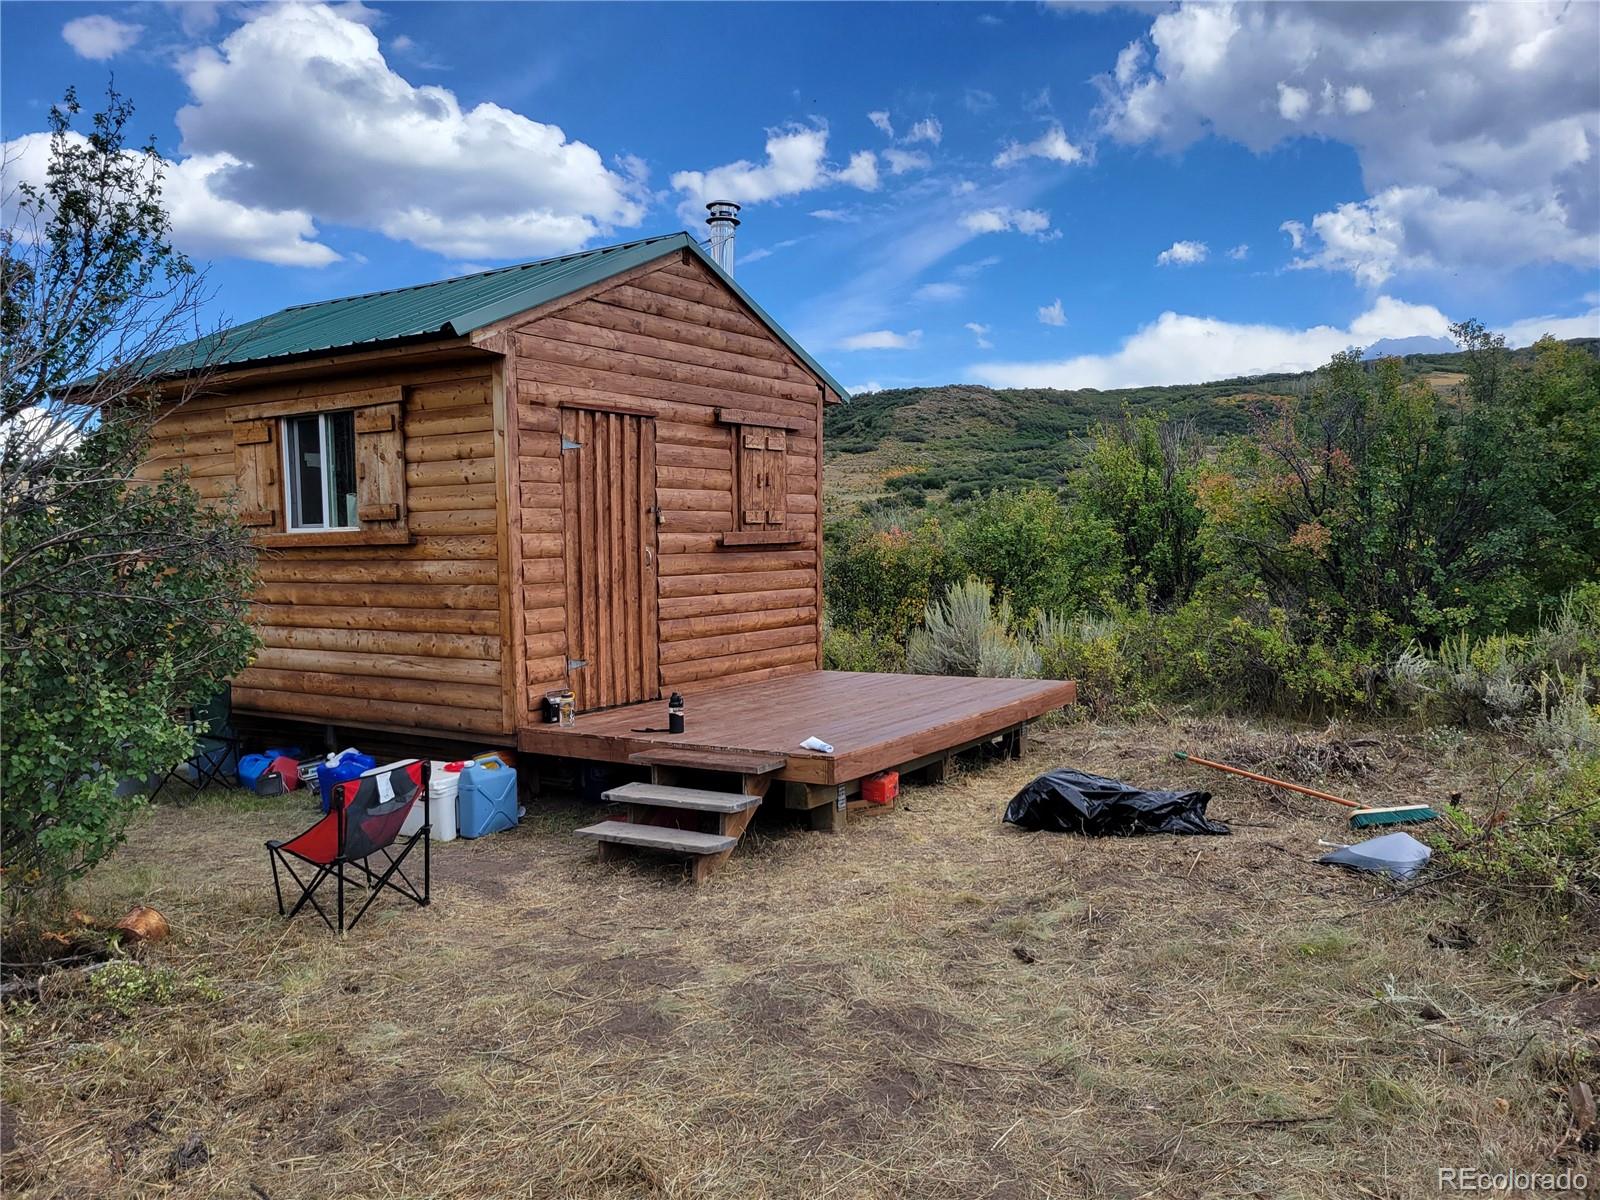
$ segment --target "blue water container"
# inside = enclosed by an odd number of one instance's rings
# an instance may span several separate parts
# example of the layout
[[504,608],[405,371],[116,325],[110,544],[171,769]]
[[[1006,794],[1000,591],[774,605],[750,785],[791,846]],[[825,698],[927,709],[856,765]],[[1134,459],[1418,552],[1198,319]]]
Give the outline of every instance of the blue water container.
[[378,766],[376,758],[360,753],[345,753],[337,764],[331,767],[324,765],[318,769],[317,780],[321,796],[322,812],[330,810],[332,789],[340,783],[358,778],[366,771]]
[[497,759],[471,761],[461,773],[457,804],[459,835],[464,838],[477,838],[514,827],[518,821],[516,770]]

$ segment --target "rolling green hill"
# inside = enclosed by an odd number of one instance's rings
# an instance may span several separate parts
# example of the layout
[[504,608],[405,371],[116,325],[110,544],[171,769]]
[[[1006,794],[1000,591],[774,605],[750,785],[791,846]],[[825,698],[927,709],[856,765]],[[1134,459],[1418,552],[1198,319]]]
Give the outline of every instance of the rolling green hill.
[[[958,500],[977,491],[1036,482],[1056,483],[1071,468],[1095,428],[1124,414],[1156,414],[1191,422],[1203,437],[1218,439],[1249,430],[1252,409],[1272,396],[1302,394],[1311,387],[1315,372],[1237,378],[1199,384],[1110,390],[996,389],[964,384],[890,390],[862,395],[834,408],[826,416],[826,512],[837,517],[863,503],[886,497],[917,503],[937,497]],[[1444,391],[1465,379],[1462,353],[1429,353],[1401,359],[1406,373]],[[1600,339],[1581,339],[1574,342],[1600,357]]]

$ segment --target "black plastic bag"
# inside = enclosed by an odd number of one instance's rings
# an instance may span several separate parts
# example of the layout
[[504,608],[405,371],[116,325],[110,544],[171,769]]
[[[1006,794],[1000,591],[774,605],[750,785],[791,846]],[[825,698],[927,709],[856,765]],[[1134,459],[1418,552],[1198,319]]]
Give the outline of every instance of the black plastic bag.
[[1075,833],[1097,836],[1127,836],[1149,833],[1224,835],[1231,832],[1227,825],[1207,819],[1204,813],[1211,794],[1204,791],[1148,791],[1114,780],[1062,767],[1038,777],[1011,798],[1003,819],[1026,830]]

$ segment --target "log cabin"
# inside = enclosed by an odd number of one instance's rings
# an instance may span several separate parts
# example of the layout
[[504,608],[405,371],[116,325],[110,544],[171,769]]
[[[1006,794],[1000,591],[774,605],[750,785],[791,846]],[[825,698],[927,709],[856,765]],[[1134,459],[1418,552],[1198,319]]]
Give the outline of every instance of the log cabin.
[[[515,748],[526,765],[560,758],[617,764],[647,778],[610,793],[634,818],[595,826],[601,845],[646,844],[693,856],[697,878],[729,852],[753,809],[775,785],[820,828],[840,828],[860,779],[893,766],[936,772],[952,752],[1001,739],[1018,748],[1026,721],[1073,701],[1071,683],[842,673],[822,670],[822,414],[846,392],[689,233],[681,232],[446,280],[289,308],[191,346],[165,386],[202,381],[157,421],[144,476],[181,468],[210,502],[233,505],[259,548],[259,588],[251,608],[262,648],[233,684],[235,720],[256,740],[299,737],[302,744],[386,744],[437,757],[465,746]],[[577,717],[571,725],[547,721],[545,696],[570,689]],[[686,731],[667,735],[663,695],[686,697]],[[811,736],[834,746],[831,754],[800,747]]]

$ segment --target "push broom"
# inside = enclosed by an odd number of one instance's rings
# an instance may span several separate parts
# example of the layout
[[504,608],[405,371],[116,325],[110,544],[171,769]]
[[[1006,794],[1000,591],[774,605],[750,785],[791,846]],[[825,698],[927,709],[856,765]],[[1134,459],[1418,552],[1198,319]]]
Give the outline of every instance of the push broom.
[[1330,802],[1353,810],[1349,823],[1353,829],[1389,825],[1420,823],[1437,819],[1440,814],[1425,804],[1419,804],[1371,808],[1361,806],[1358,802],[1328,793],[1195,756],[1183,751],[1174,751],[1175,758]]

